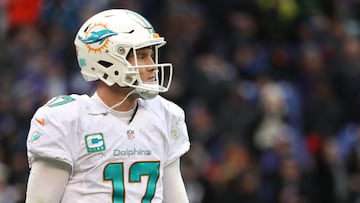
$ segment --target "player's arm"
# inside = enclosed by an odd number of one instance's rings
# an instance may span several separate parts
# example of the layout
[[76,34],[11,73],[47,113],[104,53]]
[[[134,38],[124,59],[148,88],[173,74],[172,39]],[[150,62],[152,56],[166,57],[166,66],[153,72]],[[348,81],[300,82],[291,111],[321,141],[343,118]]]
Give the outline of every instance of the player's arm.
[[37,159],[32,163],[32,167],[30,173],[27,187],[26,198],[26,203],[58,203],[60,202],[71,173],[71,167],[64,162],[59,161],[50,159]]
[[164,169],[164,174],[163,178],[164,186],[164,203],[187,203],[189,202],[180,169],[180,159],[178,159],[166,167]]

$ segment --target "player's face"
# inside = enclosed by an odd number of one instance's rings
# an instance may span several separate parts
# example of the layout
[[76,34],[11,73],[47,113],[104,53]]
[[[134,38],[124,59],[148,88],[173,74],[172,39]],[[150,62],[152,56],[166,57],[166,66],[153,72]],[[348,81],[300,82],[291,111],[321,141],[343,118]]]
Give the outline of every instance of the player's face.
[[[154,64],[153,53],[153,49],[149,47],[141,49],[140,49],[136,51],[137,61],[137,65],[152,65]],[[156,80],[155,74],[156,74],[157,67],[153,66],[155,67],[141,68],[139,68],[140,75],[143,82],[155,82]],[[128,60],[132,65],[135,65],[135,60],[133,54],[130,54]]]

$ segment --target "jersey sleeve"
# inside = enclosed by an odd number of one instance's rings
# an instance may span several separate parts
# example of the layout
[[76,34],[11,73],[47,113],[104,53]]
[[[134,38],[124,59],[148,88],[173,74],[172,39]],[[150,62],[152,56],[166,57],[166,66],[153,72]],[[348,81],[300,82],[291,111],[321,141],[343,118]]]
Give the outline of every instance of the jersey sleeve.
[[31,120],[30,128],[27,140],[27,149],[29,165],[31,166],[34,159],[38,157],[54,159],[67,163],[73,167],[74,165],[74,158],[77,153],[76,143],[78,143],[76,134],[77,124],[77,102],[73,97],[68,96],[61,98],[55,98],[42,107],[38,109]]
[[166,165],[168,165],[174,161],[179,158],[184,154],[190,149],[190,144],[188,134],[187,126],[185,122],[185,115],[184,111],[180,107],[175,104],[171,102],[170,101],[167,105],[168,114],[169,112],[171,118],[170,121],[170,130],[170,136],[169,141],[170,143]]

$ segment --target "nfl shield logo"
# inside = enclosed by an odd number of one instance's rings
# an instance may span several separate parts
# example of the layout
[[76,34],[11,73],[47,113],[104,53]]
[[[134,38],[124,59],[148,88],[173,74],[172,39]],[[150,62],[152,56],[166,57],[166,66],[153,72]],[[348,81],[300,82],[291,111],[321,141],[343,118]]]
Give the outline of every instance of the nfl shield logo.
[[135,138],[135,135],[133,130],[128,130],[127,132],[127,136],[129,140],[131,140]]

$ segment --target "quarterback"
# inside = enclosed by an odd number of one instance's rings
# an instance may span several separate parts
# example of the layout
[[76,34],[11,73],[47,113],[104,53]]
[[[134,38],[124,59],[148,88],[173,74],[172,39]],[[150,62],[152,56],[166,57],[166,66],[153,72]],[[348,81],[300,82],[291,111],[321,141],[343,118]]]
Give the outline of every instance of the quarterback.
[[190,146],[184,112],[179,106],[158,94],[169,90],[173,71],[171,63],[158,63],[158,49],[167,42],[156,32],[150,23],[138,13],[124,9],[110,9],[96,14],[88,19],[80,28],[74,41],[80,71],[86,81],[95,81],[98,87],[93,95],[60,95],[53,98],[37,110],[32,119],[27,141],[29,165],[31,169],[27,186],[26,203],[89,203],[93,202],[106,203],[187,203],[188,199],[180,169],[180,157],[189,150]]

